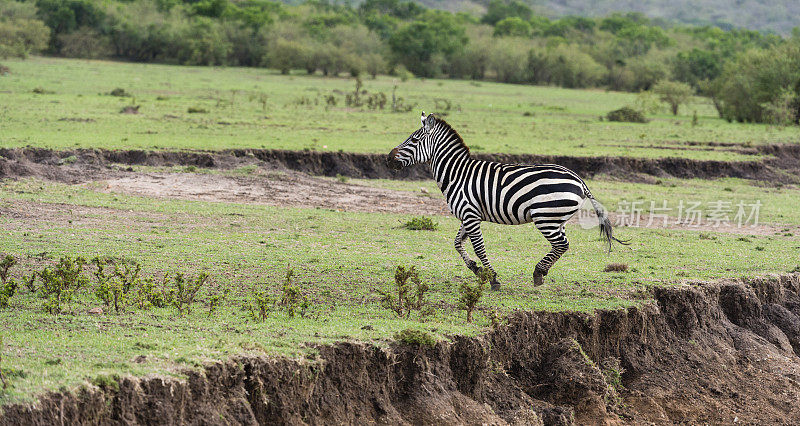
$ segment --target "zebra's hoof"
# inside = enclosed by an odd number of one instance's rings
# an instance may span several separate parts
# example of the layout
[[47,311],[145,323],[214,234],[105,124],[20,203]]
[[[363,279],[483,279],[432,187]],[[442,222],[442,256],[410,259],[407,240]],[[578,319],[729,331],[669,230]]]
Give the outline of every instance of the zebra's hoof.
[[501,289],[501,285],[499,281],[495,278],[493,278],[490,283],[491,285],[491,290],[495,291],[499,291]]
[[543,281],[544,275],[541,274],[537,272],[538,273],[534,273],[534,286],[539,286],[543,284],[544,283]]
[[467,266],[474,274],[478,275],[480,271],[480,267],[478,267],[477,262],[473,261],[470,261]]

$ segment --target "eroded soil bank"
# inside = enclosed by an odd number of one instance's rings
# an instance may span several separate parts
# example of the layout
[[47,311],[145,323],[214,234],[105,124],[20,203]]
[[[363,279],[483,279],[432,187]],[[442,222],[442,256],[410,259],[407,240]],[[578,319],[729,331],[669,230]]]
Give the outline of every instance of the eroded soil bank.
[[598,311],[593,314],[535,312],[514,314],[507,323],[479,337],[454,337],[433,347],[393,343],[384,348],[364,343],[344,343],[319,347],[316,359],[299,360],[265,357],[240,357],[206,366],[203,372],[189,371],[185,381],[155,377],[123,379],[118,386],[90,387],[75,394],[54,393],[43,397],[37,406],[7,406],[0,424],[370,424],[534,424],[695,423],[800,424],[800,274],[771,277],[652,289],[654,302],[625,310]]
[[[332,152],[269,150],[179,151],[97,150],[84,149],[67,151],[55,151],[38,148],[0,149],[0,177],[16,177],[33,175],[65,181],[79,177],[78,169],[101,170],[110,164],[161,166],[193,166],[209,168],[230,168],[248,164],[260,163],[316,175],[331,176],[338,175],[361,178],[420,179],[429,178],[429,171],[423,166],[414,166],[397,172],[387,168],[385,155]],[[734,177],[780,183],[795,183],[800,181],[800,145],[770,145],[753,148],[753,153],[770,156],[762,160],[733,162],[692,160],[677,158],[646,159],[623,157],[587,157],[505,154],[474,154],[474,158],[521,164],[553,163],[565,166],[585,177],[591,177],[597,174],[608,174],[623,179],[638,180],[657,177],[700,178]],[[83,167],[58,168],[64,164]]]

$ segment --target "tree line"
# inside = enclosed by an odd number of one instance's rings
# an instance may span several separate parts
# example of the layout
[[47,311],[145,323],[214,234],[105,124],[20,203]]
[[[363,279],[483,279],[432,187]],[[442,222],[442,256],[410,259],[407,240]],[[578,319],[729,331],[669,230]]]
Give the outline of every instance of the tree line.
[[0,58],[38,53],[79,58],[114,58],[133,61],[181,64],[268,67],[287,73],[297,70],[329,76],[371,74],[487,80],[509,83],[551,85],[572,88],[598,87],[635,92],[667,88],[711,97],[721,116],[729,120],[787,124],[800,119],[800,27],[789,38],[743,29],[724,29],[706,26],[676,26],[635,13],[615,14],[602,18],[566,17],[552,20],[535,14],[526,4],[516,0],[491,0],[483,16],[428,9],[414,2],[401,0],[366,0],[357,7],[315,0],[293,5],[267,0],[0,0]]

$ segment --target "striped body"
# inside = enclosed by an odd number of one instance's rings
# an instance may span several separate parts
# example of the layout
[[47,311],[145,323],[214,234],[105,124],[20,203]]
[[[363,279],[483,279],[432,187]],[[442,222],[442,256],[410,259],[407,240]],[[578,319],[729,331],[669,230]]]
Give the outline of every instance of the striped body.
[[419,163],[429,163],[433,176],[446,199],[450,210],[462,223],[454,242],[454,246],[468,267],[477,274],[479,270],[477,263],[470,259],[463,247],[463,241],[469,238],[483,266],[491,271],[493,289],[500,289],[494,271],[486,255],[480,227],[482,221],[513,225],[533,222],[553,247],[536,265],[533,278],[537,285],[542,283],[550,268],[569,247],[564,225],[580,208],[586,198],[590,200],[600,220],[601,233],[606,237],[610,248],[613,239],[610,223],[599,203],[595,200],[584,182],[572,170],[556,165],[516,165],[471,159],[468,149],[459,135],[449,124],[431,115],[425,117],[423,113],[421,128],[413,133],[390,153],[388,162],[391,167],[400,168]]
[[549,229],[567,220],[575,214],[586,197],[586,187],[582,180],[570,170],[558,165],[535,165],[531,166],[507,164],[477,160],[467,159],[461,163],[454,166],[458,169],[452,179],[441,183],[440,187],[453,214],[462,220],[472,214],[477,215],[481,220],[501,224],[519,224],[535,222],[540,229]]

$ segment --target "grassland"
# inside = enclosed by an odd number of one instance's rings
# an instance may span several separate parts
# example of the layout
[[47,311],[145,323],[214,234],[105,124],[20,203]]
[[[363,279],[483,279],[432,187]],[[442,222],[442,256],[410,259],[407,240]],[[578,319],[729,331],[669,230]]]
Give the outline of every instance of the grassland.
[[[436,216],[436,231],[411,231],[398,226],[412,214],[365,213],[236,203],[162,199],[103,192],[100,183],[72,185],[35,179],[4,180],[0,184],[0,247],[23,263],[14,276],[54,263],[60,256],[115,256],[139,260],[147,274],[207,272],[212,276],[191,313],[181,316],[175,308],[131,309],[121,314],[90,315],[87,311],[102,304],[87,288],[57,316],[44,312],[42,298],[20,287],[7,309],[0,309],[2,366],[11,386],[0,392],[0,404],[30,400],[45,390],[71,389],[102,375],[159,373],[178,376],[180,369],[242,353],[313,357],[313,344],[352,339],[381,344],[406,327],[423,329],[443,340],[455,334],[478,334],[490,326],[490,312],[504,314],[519,310],[576,310],[613,309],[649,301],[650,286],[799,270],[800,237],[797,186],[774,187],[737,179],[711,180],[661,179],[652,184],[623,182],[605,175],[586,181],[596,196],[614,213],[622,201],[640,201],[645,219],[652,201],[675,207],[680,202],[761,202],[760,221],[769,225],[750,235],[701,230],[619,228],[619,236],[632,239],[632,245],[607,253],[596,231],[568,225],[571,248],[551,272],[544,287],[532,286],[532,268],[550,247],[533,227],[483,226],[488,251],[505,289],[484,294],[472,325],[458,306],[458,285],[473,278],[451,246],[458,224],[451,216]],[[707,102],[698,98],[677,117],[659,113],[646,125],[609,123],[597,117],[636,100],[633,94],[442,80],[396,81],[388,76],[363,82],[366,90],[390,95],[393,87],[415,109],[401,114],[343,106],[345,93],[353,90],[354,80],[301,75],[282,76],[267,70],[180,67],[42,58],[3,62],[12,72],[0,79],[0,147],[213,150],[232,148],[273,148],[385,153],[418,125],[418,109],[441,110],[445,98],[454,104],[447,116],[475,151],[590,156],[677,157],[722,160],[756,160],[763,157],[742,152],[760,144],[798,142],[800,129],[723,122]],[[377,290],[391,285],[396,265],[415,265],[432,288],[427,299],[434,312],[402,319],[380,305]],[[278,297],[287,266],[295,270],[297,284],[313,303],[307,316],[291,318],[277,306],[263,323],[252,319],[244,308],[257,288]],[[353,180],[348,182],[416,193],[440,199],[433,181]],[[161,167],[160,172],[224,173],[239,177],[254,174],[256,165],[228,171]],[[228,293],[224,304],[211,314],[208,309],[213,296]],[[629,272],[602,272],[610,262],[627,264]],[[120,114],[126,105],[139,105],[139,114]],[[132,97],[107,95],[116,88],[124,88]],[[149,173],[157,170],[137,165],[131,173]],[[326,105],[328,95],[337,99],[337,105]],[[696,109],[700,123],[690,125]]]
[[[487,248],[505,285],[503,292],[485,294],[474,324],[466,324],[464,312],[456,308],[460,281],[471,278],[450,244],[458,223],[452,217],[435,217],[440,226],[436,231],[408,231],[397,226],[410,216],[272,207],[242,204],[163,200],[97,192],[89,186],[74,186],[32,180],[6,181],[1,187],[0,246],[23,261],[24,269],[43,266],[64,255],[110,255],[138,259],[149,273],[208,271],[213,278],[191,313],[181,317],[175,309],[132,310],[123,314],[88,315],[87,309],[102,305],[88,289],[69,305],[67,314],[49,315],[42,310],[43,301],[22,288],[9,309],[0,310],[0,321],[5,323],[3,369],[11,374],[13,386],[0,396],[0,403],[24,400],[47,389],[71,388],[100,375],[161,373],[174,374],[180,368],[244,352],[305,357],[314,353],[309,344],[345,339],[381,342],[398,331],[409,327],[424,329],[438,336],[477,333],[489,326],[488,312],[540,309],[589,311],[599,308],[618,308],[647,300],[646,289],[652,285],[789,271],[797,267],[798,237],[779,236],[747,237],[729,234],[626,228],[619,232],[634,243],[607,254],[595,231],[570,226],[571,249],[548,276],[549,284],[534,289],[530,277],[533,265],[549,247],[533,228],[484,225]],[[437,309],[429,316],[400,319],[379,304],[377,290],[390,284],[397,264],[416,265],[432,289],[427,301]],[[290,318],[277,308],[264,323],[251,320],[243,308],[254,288],[264,288],[277,296],[287,264],[296,271],[298,284],[315,303],[306,318]],[[230,290],[226,303],[211,315],[207,310],[210,297]],[[767,217],[778,218],[792,210],[790,203],[774,204]],[[626,273],[602,272],[608,262],[626,263],[631,269]],[[134,362],[138,355],[146,355],[147,363]]]
[[[535,153],[586,156],[677,157],[724,160],[755,160],[760,156],[742,154],[741,149],[763,143],[800,142],[800,131],[797,127],[777,128],[773,126],[731,123],[719,119],[707,98],[695,98],[676,118],[664,112],[655,115],[649,124],[609,123],[598,119],[609,111],[636,102],[635,94],[447,80],[410,80],[405,82],[389,77],[364,80],[364,90],[386,94],[390,106],[393,86],[412,110],[404,114],[344,106],[345,94],[354,91],[353,79],[301,75],[282,76],[271,70],[238,68],[187,67],[44,58],[33,58],[23,61],[3,61],[11,70],[11,75],[0,77],[0,147],[36,146],[60,149],[78,148],[193,149],[257,148],[303,149],[360,152],[386,152],[402,140],[418,125],[419,110],[443,112],[446,100],[452,104],[447,116],[475,152]],[[139,105],[139,114],[121,114],[122,108],[129,105]],[[120,97],[107,95],[118,87],[133,97]],[[691,126],[693,112],[698,113],[698,126]],[[327,105],[327,96],[336,98],[336,106]],[[714,145],[708,143],[738,144],[734,147]],[[206,112],[189,113],[190,108]]]

